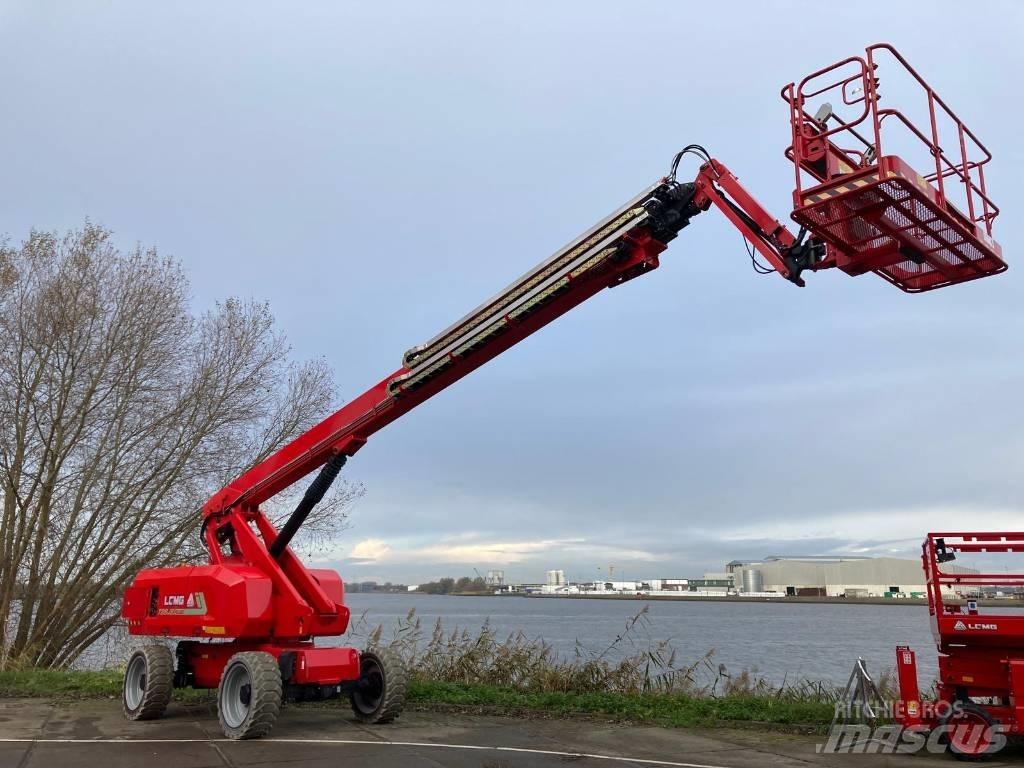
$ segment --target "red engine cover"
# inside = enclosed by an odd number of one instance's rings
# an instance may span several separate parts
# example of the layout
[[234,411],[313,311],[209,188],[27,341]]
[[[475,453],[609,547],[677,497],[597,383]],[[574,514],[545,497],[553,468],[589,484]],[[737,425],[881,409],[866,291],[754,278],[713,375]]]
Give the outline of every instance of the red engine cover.
[[273,618],[271,579],[255,567],[232,564],[143,570],[125,592],[122,615],[127,621],[130,634],[188,637],[260,637],[269,635]]

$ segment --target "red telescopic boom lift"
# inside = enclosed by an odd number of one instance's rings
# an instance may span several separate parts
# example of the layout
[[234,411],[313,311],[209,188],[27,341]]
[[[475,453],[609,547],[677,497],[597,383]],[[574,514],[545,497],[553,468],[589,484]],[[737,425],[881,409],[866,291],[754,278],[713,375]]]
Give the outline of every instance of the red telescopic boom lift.
[[[654,270],[669,242],[696,216],[714,206],[743,234],[754,266],[803,287],[805,273],[836,267],[853,276],[872,271],[908,293],[921,292],[1002,272],[1007,268],[991,230],[998,211],[986,192],[984,173],[991,154],[891,46],[881,43],[786,86],[781,93],[789,107],[792,136],[786,155],[795,163],[794,220],[800,226],[796,235],[765,210],[725,165],[694,144],[677,153],[668,174],[447,329],[405,353],[400,368],[212,496],[203,509],[202,537],[209,553],[209,565],[141,571],[125,594],[122,614],[132,634],[180,638],[174,659],[165,645],[147,645],[130,658],[124,683],[124,711],[131,720],[161,715],[174,686],[218,687],[218,708],[224,733],[231,738],[258,737],[270,731],[282,699],[349,695],[358,719],[383,723],[397,716],[404,701],[406,675],[400,660],[387,653],[314,645],[314,637],[343,635],[349,622],[342,580],[335,571],[306,568],[288,545],[345,464],[372,434],[592,296]],[[882,59],[886,66],[908,77],[930,123],[921,131],[901,111],[880,105]],[[266,517],[260,505],[318,468],[320,472],[280,531]],[[882,147],[892,128],[908,136],[930,163],[921,173]],[[692,181],[678,179],[680,161],[691,154],[702,163]],[[842,104],[846,119],[832,112],[828,98]]]

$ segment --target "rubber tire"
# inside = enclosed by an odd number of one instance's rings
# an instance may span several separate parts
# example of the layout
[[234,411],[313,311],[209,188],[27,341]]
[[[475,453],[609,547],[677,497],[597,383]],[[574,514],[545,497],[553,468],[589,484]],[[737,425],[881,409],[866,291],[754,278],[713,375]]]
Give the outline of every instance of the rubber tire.
[[[132,721],[156,719],[163,715],[170,701],[173,684],[174,660],[171,652],[166,646],[153,644],[145,646],[133,653],[129,659],[122,688],[122,707],[125,718]],[[125,691],[128,681],[128,670],[138,656],[145,660],[145,682],[141,701],[134,710],[129,707]]]
[[[1000,749],[990,749],[982,753],[962,753],[957,748],[947,732],[943,737],[943,741],[947,746],[948,751],[959,761],[974,762],[989,760],[999,753]],[[958,703],[962,711],[967,711],[980,718],[990,726],[994,725],[995,721],[983,707],[970,701],[962,701]],[[951,712],[942,718],[940,725],[944,727],[948,725],[955,713]]]
[[[241,652],[233,655],[229,660],[223,671],[218,689],[218,717],[223,733],[227,738],[235,740],[259,738],[268,734],[273,728],[281,707],[282,697],[282,680],[278,660],[272,655],[265,652]],[[238,727],[232,727],[225,721],[221,704],[224,688],[224,682],[230,669],[239,664],[243,665],[248,672],[251,688],[249,710],[243,722]]]
[[354,690],[350,695],[350,701],[357,720],[367,724],[383,724],[391,722],[397,718],[403,710],[408,690],[409,675],[405,662],[399,655],[387,649],[373,651],[364,651],[360,657],[361,670],[374,664],[381,670],[383,677],[383,694],[377,706],[372,709],[360,705],[357,700],[358,692]]

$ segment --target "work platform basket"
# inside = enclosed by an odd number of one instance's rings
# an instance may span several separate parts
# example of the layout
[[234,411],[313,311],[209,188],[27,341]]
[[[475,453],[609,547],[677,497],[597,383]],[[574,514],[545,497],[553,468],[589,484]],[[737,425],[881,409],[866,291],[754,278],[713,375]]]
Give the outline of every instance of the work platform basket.
[[[988,150],[893,47],[882,43],[868,48],[865,57],[849,57],[782,89],[791,111],[792,144],[785,154],[796,164],[793,219],[827,244],[835,265],[852,276],[872,271],[907,292],[921,292],[1002,272],[1007,268],[1000,247],[992,237],[992,224],[1000,211],[986,192],[985,167],[992,157]],[[905,104],[901,110],[887,102],[895,97]]]

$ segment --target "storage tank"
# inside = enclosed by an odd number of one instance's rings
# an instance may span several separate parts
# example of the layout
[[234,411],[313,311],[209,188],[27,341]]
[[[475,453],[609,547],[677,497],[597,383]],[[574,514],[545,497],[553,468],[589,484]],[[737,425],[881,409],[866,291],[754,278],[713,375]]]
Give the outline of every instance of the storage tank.
[[760,569],[755,569],[749,568],[742,571],[742,580],[741,591],[745,593],[750,592],[764,592],[764,583],[763,574]]

